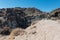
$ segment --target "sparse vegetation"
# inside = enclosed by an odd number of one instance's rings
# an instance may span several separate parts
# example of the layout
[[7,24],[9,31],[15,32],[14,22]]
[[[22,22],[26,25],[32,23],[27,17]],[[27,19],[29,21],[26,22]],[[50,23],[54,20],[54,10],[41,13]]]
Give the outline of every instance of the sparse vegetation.
[[14,40],[15,36],[21,35],[19,36],[21,36],[27,33],[22,29],[18,28],[15,29],[14,28],[9,36],[9,39],[7,40]]

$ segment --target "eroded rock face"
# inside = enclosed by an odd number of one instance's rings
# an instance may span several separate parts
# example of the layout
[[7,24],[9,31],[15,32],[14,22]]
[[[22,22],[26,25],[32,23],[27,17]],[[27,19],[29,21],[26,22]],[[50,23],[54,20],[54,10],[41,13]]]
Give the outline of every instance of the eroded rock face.
[[[25,29],[29,26],[30,26],[33,21],[40,20],[40,14],[44,13],[43,12],[35,8],[22,8],[18,7],[16,8],[4,8],[0,9],[0,34],[5,35],[9,35],[11,32],[11,30],[18,27],[18,28],[22,28]],[[8,27],[9,27],[9,28],[8,29]]]
[[51,12],[50,13],[50,17],[52,17],[56,19],[60,19],[60,8],[59,8],[57,9],[56,9]]
[[32,22],[38,20],[40,20],[40,14],[44,13],[43,12],[35,8],[23,8],[18,7],[14,8],[6,8],[0,9],[0,17],[3,17],[1,18],[0,19],[3,20],[0,24],[1,24],[0,28],[1,26],[2,28],[6,25],[12,28],[14,28],[19,27],[24,29],[31,25]]

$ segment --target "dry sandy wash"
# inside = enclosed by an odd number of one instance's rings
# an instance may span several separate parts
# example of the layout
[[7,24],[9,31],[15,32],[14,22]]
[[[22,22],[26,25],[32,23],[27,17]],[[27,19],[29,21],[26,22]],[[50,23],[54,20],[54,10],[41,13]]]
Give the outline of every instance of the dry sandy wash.
[[[12,32],[10,35],[10,36],[7,36],[9,37],[2,39],[1,37],[0,40],[9,40],[7,39],[11,40],[60,40],[60,23],[58,21],[48,20],[40,20],[42,21],[38,21],[38,23],[37,23],[33,25],[32,25],[23,31],[22,30],[23,35],[14,36],[16,35],[14,33],[17,31],[13,32],[14,30]],[[19,33],[18,31],[17,33]],[[8,38],[10,37],[10,39]],[[21,32],[20,33],[21,35]],[[12,34],[13,34],[13,35],[12,36]],[[14,38],[13,39],[13,37],[14,37]]]

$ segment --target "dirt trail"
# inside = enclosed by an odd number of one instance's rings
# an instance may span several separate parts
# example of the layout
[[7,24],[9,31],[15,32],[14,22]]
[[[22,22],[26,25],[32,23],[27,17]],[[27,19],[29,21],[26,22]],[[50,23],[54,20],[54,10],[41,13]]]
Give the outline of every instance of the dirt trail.
[[[60,40],[60,23],[58,23],[57,21],[53,21],[53,20],[42,20],[37,23],[36,24],[32,25],[26,29],[25,29],[25,32],[24,32],[26,34],[15,36],[15,39],[14,40]],[[26,32],[26,33],[25,32]]]
[[32,25],[25,30],[27,33],[26,35],[20,36],[15,37],[15,40],[60,40],[60,25],[57,21],[49,20],[42,20],[40,21],[34,25]]

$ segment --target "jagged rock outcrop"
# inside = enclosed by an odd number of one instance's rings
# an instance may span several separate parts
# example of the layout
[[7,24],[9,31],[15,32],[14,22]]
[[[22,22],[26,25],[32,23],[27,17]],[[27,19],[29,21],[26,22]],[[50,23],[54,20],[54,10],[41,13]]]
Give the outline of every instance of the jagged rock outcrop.
[[0,24],[2,25],[0,27],[2,28],[7,25],[8,27],[15,28],[17,27],[24,28],[24,29],[30,25],[31,25],[32,22],[38,20],[42,19],[40,17],[40,16],[43,12],[39,10],[36,8],[23,8],[18,7],[14,8],[4,8],[0,9],[0,18],[2,22]]
[[50,13],[50,17],[53,19],[60,19],[60,8],[58,8],[56,9],[51,12]]

